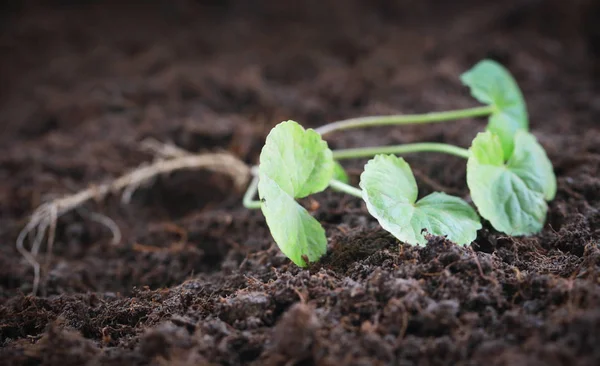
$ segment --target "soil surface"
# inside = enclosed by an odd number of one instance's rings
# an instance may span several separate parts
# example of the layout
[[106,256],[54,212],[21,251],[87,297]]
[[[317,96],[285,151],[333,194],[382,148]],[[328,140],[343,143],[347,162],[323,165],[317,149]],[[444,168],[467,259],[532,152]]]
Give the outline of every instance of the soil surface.
[[[156,1],[134,6],[114,1],[63,1],[43,2],[6,2],[0,20],[0,361],[1,365],[600,365],[600,66],[600,9],[590,1],[289,1]],[[405,247],[379,227],[358,199],[327,191],[315,196],[314,213],[327,230],[329,245],[327,256],[307,270],[298,269],[276,249],[260,212],[245,210],[230,179],[215,173],[185,170],[158,179],[137,191],[128,205],[113,195],[60,217],[53,252],[42,286],[43,296],[31,297],[33,270],[15,249],[15,239],[38,204],[114,178],[154,157],[140,149],[140,142],[149,136],[193,152],[227,150],[252,165],[271,126],[291,118],[311,128],[342,118],[373,114],[412,113],[476,106],[457,77],[482,58],[494,58],[507,66],[519,82],[528,103],[532,130],[547,150],[558,176],[558,195],[550,205],[547,224],[540,234],[529,237],[506,237],[485,226],[471,247],[461,247],[434,236],[425,247]],[[466,147],[486,122],[480,119],[428,126],[376,129],[339,133],[327,138],[333,148],[425,141],[449,142]],[[467,198],[464,160],[435,154],[407,155],[417,175],[421,196],[440,189]],[[111,244],[111,232],[95,221],[93,212],[113,218],[123,234],[119,244]],[[345,163],[355,182],[364,160]]]

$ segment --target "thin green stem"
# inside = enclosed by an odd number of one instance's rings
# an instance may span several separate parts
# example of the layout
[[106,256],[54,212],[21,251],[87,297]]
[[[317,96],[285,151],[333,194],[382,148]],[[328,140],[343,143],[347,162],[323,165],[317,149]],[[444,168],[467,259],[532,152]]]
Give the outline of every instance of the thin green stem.
[[315,129],[316,132],[323,135],[339,130],[389,125],[419,124],[441,122],[466,118],[487,116],[494,112],[494,105],[485,106],[456,110],[441,112],[435,112],[422,114],[404,115],[374,116],[354,118],[335,122],[327,124]]
[[362,198],[362,191],[359,189],[347,184],[337,180],[333,179],[329,182],[329,186],[333,189],[359,198]]
[[257,192],[259,179],[258,175],[255,175],[249,185],[247,190],[244,195],[243,200],[243,205],[248,209],[261,209],[261,202],[253,200],[253,199]]
[[445,153],[468,159],[469,157],[469,150],[452,145],[441,143],[411,143],[413,144],[408,144],[389,146],[357,148],[338,150],[333,151],[333,158],[337,160],[370,157],[380,154],[401,154],[421,152],[434,152]]

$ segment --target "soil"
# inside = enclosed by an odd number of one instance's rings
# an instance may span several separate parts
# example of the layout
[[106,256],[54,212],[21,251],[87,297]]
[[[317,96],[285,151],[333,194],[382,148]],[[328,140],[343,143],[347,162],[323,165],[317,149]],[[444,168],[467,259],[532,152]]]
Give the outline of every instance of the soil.
[[[11,365],[600,365],[600,42],[600,7],[590,1],[304,1],[160,1],[135,5],[120,1],[6,2],[0,21],[0,364]],[[194,152],[226,149],[250,164],[255,162],[268,130],[281,120],[294,119],[311,128],[341,118],[384,113],[415,113],[476,105],[457,77],[483,57],[501,61],[515,75],[527,99],[532,129],[555,164],[559,192],[550,207],[547,224],[540,234],[529,237],[506,237],[486,224],[473,246],[461,247],[434,236],[425,247],[404,246],[380,228],[357,199],[328,191],[315,196],[315,215],[328,231],[328,255],[308,269],[297,269],[275,246],[260,212],[243,209],[239,193],[228,178],[215,173],[188,171],[164,176],[136,192],[130,204],[122,204],[116,195],[91,203],[59,219],[52,259],[43,283],[43,296],[29,296],[34,272],[14,248],[15,239],[35,207],[47,199],[74,192],[115,177],[154,158],[138,148],[143,138],[152,137]],[[327,138],[333,148],[425,141],[447,142],[465,146],[486,123],[480,119],[429,126],[375,129],[340,133]],[[464,160],[433,154],[407,156],[417,174],[421,195],[440,189],[467,198]],[[114,246],[109,231],[89,217],[93,211],[111,217],[122,231],[122,240]],[[363,160],[345,163],[355,181]]]

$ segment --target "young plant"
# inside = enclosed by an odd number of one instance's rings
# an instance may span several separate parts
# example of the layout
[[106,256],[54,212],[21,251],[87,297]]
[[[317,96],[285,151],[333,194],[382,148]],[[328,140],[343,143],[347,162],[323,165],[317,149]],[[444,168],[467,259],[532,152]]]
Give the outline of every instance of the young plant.
[[[469,151],[453,145],[434,143],[420,143],[381,147],[349,149],[333,152],[334,158],[341,159],[372,156],[378,154],[401,154],[426,151],[446,153],[468,159],[467,170],[467,184],[470,190],[471,197],[481,216],[490,222],[496,230],[512,235],[526,235],[539,232],[543,226],[547,212],[547,202],[554,198],[556,191],[556,180],[551,163],[544,150],[533,135],[527,132],[529,124],[525,101],[515,80],[505,68],[492,60],[483,60],[461,76],[462,83],[469,87],[472,95],[479,101],[487,104],[486,110],[473,108],[460,111],[440,112],[421,115],[372,117],[342,121],[324,126],[319,130],[326,133],[350,128],[396,124],[442,122],[459,115],[480,116],[479,111],[484,111],[489,116],[486,128],[489,141],[493,141],[500,146],[495,150],[488,146],[487,155],[494,156],[493,165],[479,154],[472,153],[482,150],[482,139],[475,139]],[[540,191],[543,199],[539,199]]]
[[306,130],[296,122],[289,121],[278,124],[269,134],[260,155],[258,190],[261,204],[260,206],[272,235],[282,252],[297,265],[304,266],[309,262],[316,261],[326,252],[327,243],[324,228],[295,200],[325,190],[333,177],[335,164],[330,150],[319,134],[311,130]]
[[[326,251],[327,241],[323,227],[295,200],[322,191],[328,187],[363,199],[370,214],[376,218],[381,226],[403,242],[410,244],[426,244],[424,233],[446,236],[457,244],[468,244],[474,240],[481,225],[478,215],[470,205],[460,198],[437,192],[417,200],[418,190],[412,171],[404,159],[392,155],[427,151],[450,154],[467,159],[467,182],[473,202],[481,215],[497,230],[512,235],[529,235],[540,231],[544,224],[547,212],[547,202],[554,198],[556,191],[556,180],[551,163],[542,147],[528,130],[528,116],[523,96],[515,81],[505,68],[493,61],[484,60],[461,76],[462,82],[470,88],[472,95],[486,106],[446,112],[438,112],[419,115],[365,117],[336,122],[313,130],[306,130],[294,121],[282,122],[269,133],[260,156],[260,165],[244,199],[245,207],[262,209],[271,232],[280,249],[297,265],[302,266],[319,259]],[[486,131],[477,135],[469,149],[442,143],[418,143],[331,151],[320,136],[334,131],[362,127],[440,122],[469,117],[489,116]],[[348,177],[337,160],[376,156],[368,162],[360,178],[360,189],[348,185]],[[258,188],[260,201],[251,201]]]
[[[425,244],[423,230],[435,235],[447,235],[452,240],[460,244],[466,244],[475,239],[477,230],[481,227],[477,214],[467,203],[459,198],[436,192],[416,202],[417,186],[410,167],[403,159],[392,156],[378,156],[367,165],[361,179],[362,191],[347,184],[348,177],[340,164],[333,160],[333,155],[326,142],[313,130],[306,130],[295,121],[284,121],[272,129],[261,152],[258,172],[244,198],[244,204],[250,208],[261,208],[271,233],[280,250],[297,265],[303,267],[309,263],[317,260],[326,252],[327,242],[324,229],[296,200],[324,190],[329,186],[334,189],[364,199],[371,214],[376,217],[383,227],[401,240],[411,244]],[[257,189],[261,201],[251,201]]]

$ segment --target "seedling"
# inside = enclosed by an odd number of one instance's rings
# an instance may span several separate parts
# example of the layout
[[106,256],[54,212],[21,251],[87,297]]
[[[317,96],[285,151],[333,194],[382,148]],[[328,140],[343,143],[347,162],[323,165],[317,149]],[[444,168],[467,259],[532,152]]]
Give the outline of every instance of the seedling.
[[[459,244],[467,244],[475,240],[478,230],[482,227],[477,212],[463,199],[438,191],[418,200],[418,188],[410,167],[405,160],[394,155],[421,152],[433,152],[449,154],[467,159],[467,184],[474,204],[482,217],[489,221],[496,230],[511,235],[529,235],[541,231],[547,215],[547,202],[553,199],[556,193],[556,180],[552,166],[543,148],[528,130],[528,117],[525,102],[516,82],[505,68],[493,61],[483,60],[461,76],[462,83],[470,88],[472,95],[486,106],[450,111],[411,115],[364,117],[332,123],[313,130],[306,130],[294,121],[281,122],[269,134],[261,153],[259,167],[253,171],[255,176],[244,198],[244,205],[249,208],[261,208],[273,237],[283,253],[300,267],[317,260],[326,252],[327,241],[324,229],[296,200],[329,188],[364,199],[370,214],[376,218],[382,227],[401,241],[415,245],[426,243],[425,234],[442,235]],[[382,146],[331,151],[321,135],[340,130],[363,127],[441,122],[464,118],[489,116],[486,130],[475,137],[469,149],[442,143],[416,143],[393,146]],[[343,159],[371,157],[360,177],[360,189],[349,185],[347,175],[338,161]],[[252,200],[257,190],[261,201]]]
[[261,208],[273,237],[283,253],[295,263],[302,266],[308,261],[316,261],[325,253],[327,241],[324,228],[295,200],[325,190],[333,178],[334,164],[331,150],[316,132],[304,130],[297,122],[290,121],[282,123],[272,130],[267,139],[260,156],[258,190],[261,201]]

